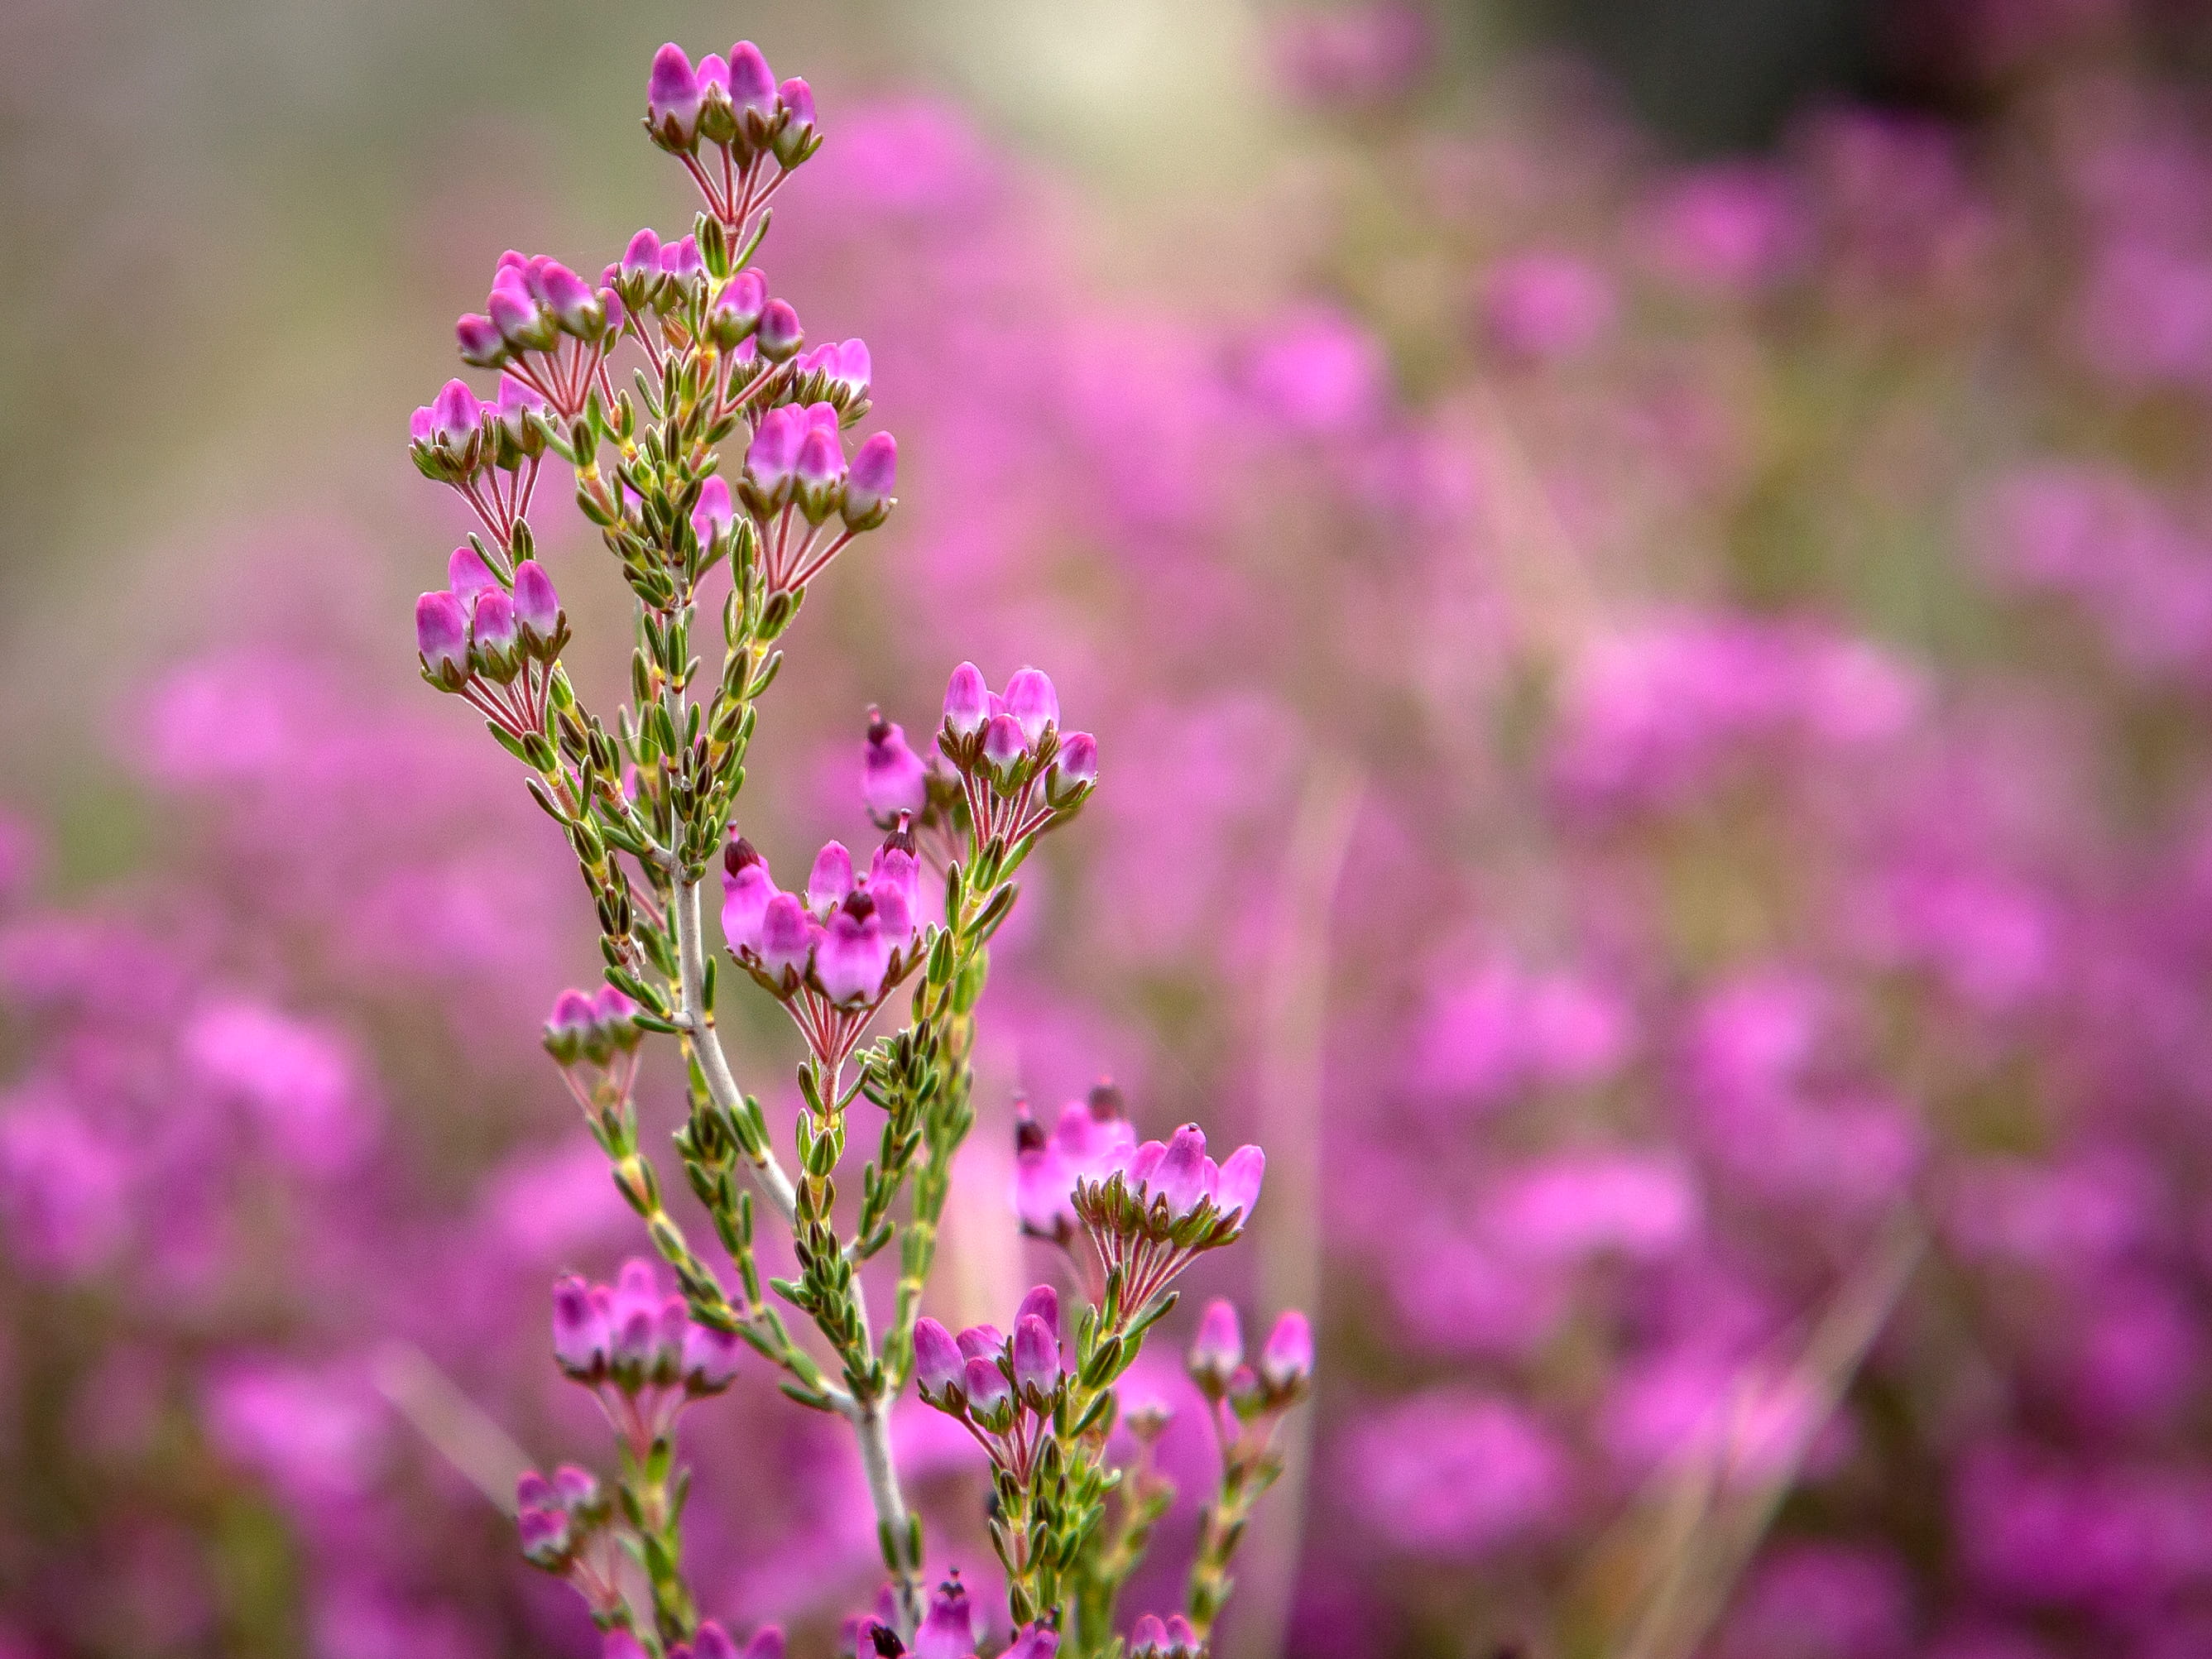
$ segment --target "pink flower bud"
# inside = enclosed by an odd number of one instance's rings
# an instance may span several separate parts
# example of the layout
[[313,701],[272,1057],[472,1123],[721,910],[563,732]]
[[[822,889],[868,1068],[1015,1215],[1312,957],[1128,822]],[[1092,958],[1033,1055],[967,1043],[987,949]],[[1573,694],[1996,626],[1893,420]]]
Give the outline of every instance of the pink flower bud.
[[869,350],[864,340],[854,337],[835,346],[831,369],[832,378],[854,397],[868,392],[872,379],[872,362]]
[[430,405],[432,439],[455,449],[462,447],[478,430],[483,418],[483,405],[467,383],[456,378],[446,383]]
[[703,99],[711,99],[717,92],[726,102],[729,94],[729,67],[726,60],[719,53],[710,52],[700,60],[695,68],[695,75],[700,85]]
[[574,988],[562,991],[557,997],[544,1028],[544,1044],[558,1065],[570,1065],[579,1057],[596,1021],[592,1000],[587,994]]
[[761,1627],[749,1641],[744,1651],[743,1659],[784,1659],[786,1648],[785,1633],[780,1626],[768,1625]]
[[916,1320],[914,1331],[915,1375],[918,1386],[925,1394],[940,1396],[961,1382],[964,1361],[953,1338],[941,1323],[926,1316]]
[[761,356],[772,362],[781,363],[796,355],[804,344],[804,332],[795,309],[786,301],[772,300],[764,307],[754,337]]
[[518,641],[518,627],[514,600],[505,591],[493,588],[477,595],[471,614],[471,639],[478,652],[492,657],[503,657],[514,650]]
[[474,367],[489,368],[495,366],[507,356],[507,346],[501,330],[489,317],[477,313],[465,313],[458,319],[454,330],[462,361]]
[[591,287],[565,265],[549,260],[536,269],[544,302],[552,312],[562,331],[580,338],[595,338],[604,323],[604,313]]
[[1310,1323],[1304,1313],[1291,1309],[1282,1315],[1267,1339],[1258,1359],[1258,1373],[1269,1388],[1278,1392],[1304,1383],[1311,1376],[1314,1362],[1314,1344]]
[[1146,1188],[1152,1178],[1165,1154],[1167,1148],[1165,1143],[1153,1139],[1138,1146],[1129,1154],[1125,1173],[1125,1182],[1133,1190]]
[[1133,1659],[1140,1655],[1154,1659],[1165,1652],[1168,1638],[1165,1626],[1157,1615],[1148,1613],[1140,1616],[1133,1623],[1128,1638],[1129,1650]]
[[874,902],[864,892],[854,892],[830,915],[816,953],[816,975],[832,1002],[844,1004],[874,1001],[882,994],[890,964],[891,944],[885,939]]
[[571,1376],[583,1378],[593,1376],[608,1362],[610,1337],[605,1309],[593,1299],[586,1282],[573,1273],[559,1279],[554,1286],[552,1324],[554,1352],[557,1364]]
[[733,46],[729,57],[729,88],[732,106],[741,119],[750,116],[763,132],[775,116],[777,94],[776,82],[764,56],[752,42],[741,40]]
[[465,605],[471,605],[479,595],[498,586],[497,580],[474,546],[464,544],[456,548],[449,557],[448,572],[450,590]]
[[1097,776],[1097,760],[1096,741],[1090,733],[1079,732],[1066,734],[1060,741],[1055,763],[1064,784],[1072,787],[1086,787],[1095,783]]
[[550,408],[544,397],[511,374],[501,374],[496,406],[497,418],[507,436],[527,453],[538,453],[541,445],[527,418],[530,413],[545,411]]
[[1006,1346],[1006,1335],[995,1327],[985,1323],[966,1328],[957,1337],[957,1344],[964,1359],[993,1358],[1003,1352]]
[[969,1358],[963,1369],[963,1386],[972,1411],[979,1416],[988,1417],[1012,1403],[1012,1389],[995,1360],[981,1357]]
[[419,651],[430,672],[442,681],[449,679],[456,686],[465,676],[467,614],[461,599],[451,592],[442,591],[422,594],[416,602],[416,620]]
[[1038,1285],[1025,1295],[1017,1310],[1016,1321],[1018,1328],[1022,1319],[1035,1317],[1042,1320],[1048,1330],[1056,1335],[1060,1328],[1060,1311],[1057,1292],[1051,1285]]
[[803,977],[821,929],[796,896],[779,892],[771,896],[764,910],[761,925],[759,952],[763,968],[769,976],[781,981],[795,975]]
[[794,463],[797,500],[811,520],[819,522],[835,505],[847,468],[837,434],[811,422]]
[[1218,1298],[1206,1307],[1186,1358],[1186,1369],[1201,1388],[1216,1394],[1226,1389],[1229,1378],[1243,1361],[1243,1347],[1239,1319],[1232,1304]]
[[761,322],[769,298],[766,279],[757,269],[748,269],[734,276],[717,295],[708,322],[718,344],[728,350],[751,334]]
[[735,522],[735,514],[728,485],[720,474],[708,477],[702,485],[690,520],[696,535],[702,544],[710,543],[729,533]]
[[720,1624],[712,1620],[701,1622],[693,1634],[690,1647],[690,1659],[740,1659],[737,1645]]
[[1030,744],[1016,719],[1009,714],[994,714],[984,726],[982,746],[983,757],[994,770],[1005,777],[1027,756]]
[[494,287],[488,296],[487,314],[509,348],[522,349],[538,337],[539,315],[537,306],[526,291],[517,284],[501,283]]
[[1018,722],[1027,747],[1036,745],[1048,726],[1057,726],[1060,712],[1056,692],[1049,678],[1038,670],[1025,667],[1017,672],[1009,680],[1005,691],[1006,712]]
[[1259,1146],[1249,1144],[1240,1147],[1220,1165],[1214,1196],[1217,1207],[1224,1212],[1238,1212],[1248,1224],[1261,1191],[1265,1169],[1265,1154]]
[[1058,1389],[1061,1376],[1061,1361],[1058,1340],[1043,1319],[1030,1314],[1018,1320],[1012,1344],[1012,1359],[1016,1384],[1024,1395],[1048,1399]]
[[684,1337],[681,1364],[684,1387],[693,1395],[712,1395],[727,1389],[738,1376],[741,1347],[740,1339],[731,1334],[696,1323],[689,1323]]
[[1185,1615],[1176,1613],[1167,1617],[1164,1628],[1170,1653],[1174,1655],[1188,1656],[1190,1659],[1195,1659],[1200,1651],[1201,1646],[1194,1627]]
[[900,811],[920,815],[927,801],[927,771],[922,759],[908,746],[901,726],[884,720],[879,709],[872,706],[863,755],[862,793],[869,814],[879,822],[894,818]]
[[627,280],[636,281],[657,276],[661,271],[662,245],[657,233],[649,227],[640,229],[627,245],[620,264],[621,275]]
[[781,494],[793,479],[798,456],[806,434],[804,413],[787,405],[769,410],[759,422],[745,454],[745,468],[756,487],[773,499]]
[[1033,1623],[1023,1626],[1016,1632],[1009,1645],[1000,1656],[999,1659],[1056,1659],[1059,1633],[1048,1626]]
[[778,162],[787,170],[803,162],[818,143],[817,137],[817,118],[811,89],[803,79],[787,80],[778,89],[778,100],[784,118],[771,143]]
[[815,100],[807,82],[801,78],[794,77],[783,82],[778,88],[778,100],[787,113],[793,125],[811,130],[817,123]]
[[990,714],[990,691],[979,669],[971,662],[963,662],[951,674],[944,703],[944,718],[956,736],[965,738],[980,732]]
[[887,515],[896,477],[897,450],[895,438],[890,433],[878,432],[865,439],[854,457],[848,476],[842,511],[848,526],[856,530],[873,527]]
[[648,117],[654,136],[670,149],[683,152],[694,146],[702,92],[688,55],[676,43],[665,44],[653,60],[648,85]]
[[549,648],[558,634],[562,613],[556,592],[548,574],[535,560],[526,560],[515,568],[513,594],[514,614],[524,644],[534,649]]
[[808,907],[818,916],[824,916],[854,890],[854,877],[850,854],[842,842],[832,841],[823,846],[811,870],[805,890]]
[[1206,1194],[1206,1140],[1202,1131],[1194,1124],[1184,1124],[1175,1132],[1146,1183],[1152,1192],[1166,1200],[1170,1212],[1177,1217],[1188,1214]]

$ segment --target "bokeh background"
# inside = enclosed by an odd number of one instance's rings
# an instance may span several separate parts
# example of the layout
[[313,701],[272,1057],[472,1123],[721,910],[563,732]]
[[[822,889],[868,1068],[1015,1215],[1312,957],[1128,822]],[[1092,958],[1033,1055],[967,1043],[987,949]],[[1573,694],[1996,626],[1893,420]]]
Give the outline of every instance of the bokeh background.
[[[1044,1112],[1110,1073],[1152,1133],[1187,1118],[1268,1146],[1271,1182],[1249,1246],[1209,1259],[1193,1289],[1316,1312],[1324,1369],[1287,1478],[1249,1547],[1223,1652],[1749,1659],[2187,1659],[2212,1653],[2212,35],[2203,7],[2123,0],[1598,0],[1308,9],[1194,0],[763,5],[14,0],[0,14],[0,1655],[453,1659],[593,1651],[574,1599],[520,1564],[496,1503],[520,1463],[602,1454],[590,1404],[547,1363],[547,1285],[561,1269],[607,1270],[641,1243],[535,1041],[550,999],[595,959],[584,896],[501,754],[416,678],[406,615],[464,526],[405,459],[405,417],[453,369],[448,328],[510,244],[597,270],[640,222],[680,229],[692,204],[635,125],[653,46],[750,38],[818,88],[829,144],[787,192],[763,261],[819,337],[866,337],[906,502],[810,604],[764,718],[743,826],[781,862],[864,828],[856,778],[866,706],[926,732],[951,665],[1044,665],[1104,755],[1101,797],[1036,870],[987,1001],[979,1107],[934,1311],[997,1319],[1051,1262],[1015,1237],[1006,1200],[1016,1094]],[[874,1532],[847,1442],[755,1376],[688,1420],[702,1473],[690,1530],[702,1600],[735,1624],[778,1618],[811,1653],[872,1593]],[[601,550],[547,498],[538,517],[587,688],[614,699],[627,627]],[[919,1412],[899,1430],[939,1564],[984,1577],[975,1462]],[[1187,1496],[1134,1601],[1169,1608],[1211,1453],[1190,1409],[1167,1447]],[[788,1032],[731,988],[721,1017],[764,1095],[793,1058]],[[647,1114],[673,1127],[675,1079],[648,1071]]]

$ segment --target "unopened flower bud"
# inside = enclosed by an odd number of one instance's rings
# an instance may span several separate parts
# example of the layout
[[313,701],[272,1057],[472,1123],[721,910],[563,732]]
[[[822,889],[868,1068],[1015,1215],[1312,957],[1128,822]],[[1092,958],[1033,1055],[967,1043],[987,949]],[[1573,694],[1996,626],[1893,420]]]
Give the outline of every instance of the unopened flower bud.
[[457,451],[465,447],[481,428],[483,407],[469,384],[456,378],[446,383],[430,405],[432,441]]
[[693,1633],[690,1645],[690,1659],[739,1659],[739,1650],[732,1639],[717,1621],[702,1620]]
[[677,241],[664,245],[661,254],[661,264],[664,276],[680,285],[688,285],[702,276],[704,268],[695,236],[688,234]]
[[662,243],[656,232],[648,227],[638,230],[626,246],[620,264],[621,276],[629,283],[647,282],[658,277],[661,271]]
[[872,379],[872,360],[866,341],[854,337],[840,343],[835,347],[830,367],[831,379],[852,397],[864,396],[869,389]]
[[580,1056],[585,1042],[595,1021],[594,1006],[588,994],[573,988],[562,991],[557,997],[544,1026],[544,1044],[557,1065],[571,1065]]
[[759,422],[745,454],[745,469],[755,487],[774,504],[780,504],[794,479],[796,465],[807,430],[803,412],[788,405],[769,410]]
[[917,1385],[925,1395],[941,1397],[962,1382],[965,1363],[953,1338],[941,1323],[927,1316],[916,1319],[914,1332],[915,1375]]
[[521,350],[542,343],[539,311],[532,298],[518,284],[503,283],[494,285],[487,299],[487,315],[509,348]]
[[468,618],[462,602],[454,593],[443,590],[419,596],[416,610],[418,650],[430,675],[447,690],[457,690],[466,678]]
[[1061,1364],[1058,1340],[1042,1319],[1033,1314],[1018,1319],[1012,1345],[1012,1361],[1017,1387],[1033,1406],[1049,1400],[1060,1385]]
[[472,605],[480,595],[498,587],[497,580],[475,546],[465,544],[456,548],[448,558],[449,590],[465,605]]
[[1048,1329],[1056,1335],[1060,1328],[1060,1310],[1057,1292],[1051,1285],[1038,1285],[1025,1295],[1017,1310],[1017,1328],[1022,1319],[1031,1317],[1041,1319]]
[[981,673],[972,662],[963,662],[950,678],[944,704],[944,719],[954,734],[961,738],[971,738],[982,729],[990,714],[990,692]]
[[716,344],[727,351],[753,333],[761,322],[769,298],[766,279],[757,269],[749,269],[735,275],[719,292],[708,322]]
[[781,1626],[771,1624],[761,1627],[746,1644],[741,1659],[784,1659],[786,1649],[785,1634]]
[[513,597],[514,612],[524,644],[534,652],[549,651],[558,636],[562,613],[556,590],[543,568],[534,560],[526,560],[515,568]]
[[1243,1359],[1243,1347],[1239,1319],[1232,1304],[1218,1298],[1206,1306],[1186,1357],[1186,1370],[1200,1389],[1212,1396],[1226,1390],[1229,1380]]
[[503,590],[495,588],[478,594],[471,613],[471,642],[484,669],[496,677],[509,667],[520,640],[514,599]]
[[854,884],[854,868],[849,853],[841,842],[830,841],[822,848],[809,874],[806,888],[806,902],[817,915],[826,918],[830,910],[853,891]]
[[741,40],[732,46],[728,61],[729,90],[733,110],[755,143],[765,137],[773,125],[777,109],[777,88],[774,76],[763,53],[752,42]]
[[844,456],[836,433],[811,422],[794,463],[795,499],[810,521],[819,524],[837,505],[846,470]]
[[487,316],[477,313],[465,313],[456,321],[455,334],[461,357],[465,363],[477,368],[494,368],[505,360],[508,349],[500,327]]
[[675,153],[687,153],[695,147],[702,93],[689,56],[675,43],[667,43],[659,49],[653,60],[648,85],[648,127],[658,143]]
[[566,265],[549,260],[538,268],[538,283],[545,301],[562,331],[584,340],[595,339],[605,327],[605,312],[592,288]]
[[697,134],[703,142],[726,145],[738,136],[738,122],[731,102],[728,64],[719,53],[709,53],[700,60],[694,71],[701,88],[702,101]]
[[1054,762],[1061,792],[1067,793],[1095,784],[1097,775],[1097,741],[1090,733],[1079,732],[1066,734],[1060,741]]
[[786,301],[771,299],[763,310],[754,337],[760,356],[770,362],[781,363],[798,354],[804,343],[804,331],[795,309]]
[[1195,1124],[1185,1124],[1176,1130],[1146,1184],[1153,1194],[1165,1199],[1170,1215],[1181,1217],[1192,1212],[1206,1194],[1206,1140],[1202,1131]]
[[1314,1343],[1310,1322],[1304,1313],[1293,1309],[1282,1314],[1263,1346],[1256,1364],[1261,1378],[1271,1390],[1280,1395],[1302,1387],[1310,1378],[1314,1364]]
[[1017,721],[1027,744],[1034,747],[1048,726],[1057,726],[1060,712],[1056,692],[1048,677],[1031,667],[1018,670],[1008,681],[1004,696],[1006,713]]
[[818,927],[796,895],[779,893],[772,896],[765,908],[761,927],[759,952],[764,970],[772,979],[787,983],[804,975],[812,952]]
[[1027,757],[1030,745],[1017,720],[1010,714],[994,714],[983,728],[982,751],[985,761],[1002,780],[1010,776],[1017,766]]
[[785,81],[777,90],[783,118],[773,141],[773,149],[778,161],[786,170],[797,166],[809,156],[817,146],[817,121],[814,97],[806,81],[796,77]]
[[1131,1659],[1162,1659],[1167,1650],[1168,1638],[1165,1625],[1157,1615],[1147,1613],[1139,1617],[1132,1625],[1127,1640]]
[[872,434],[861,444],[849,468],[841,510],[848,527],[858,532],[873,528],[888,516],[896,478],[897,448],[895,438],[887,432]]

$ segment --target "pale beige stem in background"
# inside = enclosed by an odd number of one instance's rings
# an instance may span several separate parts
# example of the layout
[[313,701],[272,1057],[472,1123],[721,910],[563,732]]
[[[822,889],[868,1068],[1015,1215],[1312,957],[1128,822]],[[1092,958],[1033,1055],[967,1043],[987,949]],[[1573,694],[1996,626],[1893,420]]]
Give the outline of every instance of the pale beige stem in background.
[[477,1407],[436,1364],[413,1344],[395,1340],[380,1345],[372,1358],[372,1376],[377,1389],[454,1468],[478,1488],[491,1503],[511,1518],[516,1512],[516,1482],[531,1464],[526,1452],[488,1415]]
[[[1267,1187],[1253,1226],[1260,1261],[1260,1317],[1248,1325],[1248,1340],[1259,1342],[1275,1316],[1286,1308],[1304,1308],[1319,1326],[1321,1234],[1318,1169],[1329,956],[1329,921],[1364,786],[1356,770],[1332,757],[1317,756],[1308,777],[1285,848],[1260,1027],[1261,1139],[1267,1152]],[[1279,1432],[1285,1472],[1261,1504],[1235,1573],[1237,1585],[1224,1626],[1235,1659],[1271,1659],[1283,1646],[1301,1550],[1312,1407],[1293,1412]]]

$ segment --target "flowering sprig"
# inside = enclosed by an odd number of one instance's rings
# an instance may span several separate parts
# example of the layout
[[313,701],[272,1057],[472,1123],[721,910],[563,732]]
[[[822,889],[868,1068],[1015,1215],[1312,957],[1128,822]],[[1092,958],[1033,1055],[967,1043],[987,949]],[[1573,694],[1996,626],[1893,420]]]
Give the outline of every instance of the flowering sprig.
[[[1113,1158],[1059,1168],[1064,1245],[1079,1221],[1092,1244],[1086,1306],[1063,1353],[1056,1294],[1035,1292],[1007,1338],[975,1329],[956,1341],[919,1315],[957,1152],[972,1126],[974,1020],[993,939],[1018,898],[1014,877],[1042,837],[1073,820],[1097,783],[1097,743],[1061,726],[1057,689],[1030,667],[994,693],[972,663],[951,675],[930,763],[871,708],[862,794],[884,837],[861,872],[842,842],[826,843],[800,890],[787,893],[731,822],[758,708],[811,582],[894,509],[897,447],[889,433],[845,438],[872,410],[872,362],[860,340],[807,345],[798,315],[750,262],[768,228],[768,202],[823,141],[808,87],[775,79],[757,47],[740,41],[726,58],[663,47],[649,76],[646,129],[684,166],[707,201],[685,236],[639,230],[594,286],[550,257],[502,256],[483,309],[456,325],[464,362],[501,374],[495,403],[454,381],[415,416],[410,453],[424,475],[461,493],[483,526],[448,562],[448,586],[417,601],[417,642],[425,680],[477,708],[568,840],[598,911],[606,987],[562,994],[547,1023],[544,1043],[682,1294],[667,1297],[641,1261],[610,1288],[567,1278],[555,1290],[556,1360],[601,1402],[621,1452],[611,1500],[580,1474],[526,1483],[522,1523],[532,1558],[577,1585],[618,1652],[708,1659],[730,1644],[696,1613],[682,1574],[677,1423],[685,1407],[726,1387],[747,1346],[779,1368],[784,1392],[854,1426],[892,1587],[876,1651],[961,1659],[977,1645],[957,1574],[924,1606],[923,1540],[890,1458],[889,1406],[918,1370],[930,1402],[958,1416],[993,1455],[1001,1506],[994,1523],[1024,1659],[1108,1650],[1113,1595],[1164,1504],[1158,1478],[1133,1474],[1110,1542],[1098,1524],[1123,1475],[1103,1462],[1118,1379],[1174,1300],[1170,1281],[1198,1254],[1237,1237],[1261,1186],[1257,1148],[1215,1166],[1192,1126],[1164,1144],[1115,1137]],[[582,703],[559,659],[571,635],[528,517],[547,456],[573,469],[576,507],[599,531],[636,602],[628,702],[608,725]],[[738,1087],[714,1028],[720,958],[706,941],[704,888],[718,861],[728,959],[790,1014],[807,1043],[788,1165],[756,1098]],[[684,1055],[690,1109],[674,1145],[737,1284],[701,1255],[667,1208],[633,1099],[644,1035],[674,1036]],[[836,1209],[853,1109],[863,1099],[884,1115],[849,1227]],[[709,676],[693,648],[700,585],[726,562],[720,665]],[[756,1200],[787,1231],[797,1273],[763,1282],[755,1248]],[[860,1270],[896,1243],[896,1299],[880,1331],[871,1318]],[[910,985],[903,1023],[867,1043],[869,1026]],[[804,1314],[827,1365],[785,1325],[777,1302]],[[972,1347],[954,1378],[941,1374],[945,1346]],[[617,383],[617,355],[635,352],[627,389]],[[923,871],[943,888],[924,906]]]

